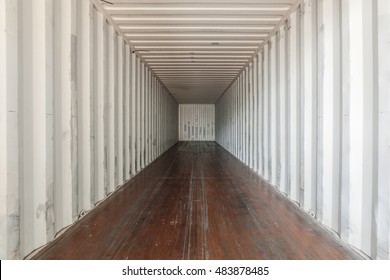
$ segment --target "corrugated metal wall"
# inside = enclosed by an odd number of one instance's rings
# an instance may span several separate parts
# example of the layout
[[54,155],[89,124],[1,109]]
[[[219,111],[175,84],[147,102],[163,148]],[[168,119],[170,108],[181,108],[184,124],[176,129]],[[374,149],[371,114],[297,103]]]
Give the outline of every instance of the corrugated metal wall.
[[159,81],[93,6],[90,0],[37,0],[32,1],[0,0],[0,183],[0,259],[21,258],[53,239],[57,233],[74,222],[84,213],[92,208],[177,142],[178,104]]
[[216,141],[276,187],[348,243],[372,258],[389,259],[390,167],[390,124],[389,45],[390,1],[360,0],[356,1],[328,0],[305,0],[290,16],[259,53],[234,82],[216,105]]
[[179,141],[215,141],[215,104],[179,104]]

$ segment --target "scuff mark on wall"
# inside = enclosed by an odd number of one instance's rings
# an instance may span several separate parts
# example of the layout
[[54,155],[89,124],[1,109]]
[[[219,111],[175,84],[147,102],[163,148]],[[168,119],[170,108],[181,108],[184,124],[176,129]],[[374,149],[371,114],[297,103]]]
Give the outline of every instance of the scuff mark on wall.
[[39,219],[42,214],[45,214],[46,210],[46,209],[45,205],[41,204],[37,207],[36,213],[36,215],[35,213],[37,219]]

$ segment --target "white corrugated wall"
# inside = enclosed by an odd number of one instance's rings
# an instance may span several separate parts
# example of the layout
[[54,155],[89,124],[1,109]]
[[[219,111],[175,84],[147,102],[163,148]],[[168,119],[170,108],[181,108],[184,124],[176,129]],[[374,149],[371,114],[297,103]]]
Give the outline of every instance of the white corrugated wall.
[[152,72],[144,64],[107,21],[105,17],[95,9],[90,0],[38,0],[34,1],[0,0],[0,209],[0,259],[11,259],[22,258],[53,239],[57,233],[74,222],[84,213],[92,208],[177,142],[178,104]]
[[389,52],[390,2],[385,0],[304,0],[296,11],[292,12],[284,23],[230,87],[216,105],[216,141],[276,187],[353,247],[374,259],[389,259],[390,167],[390,118]]
[[179,141],[215,141],[215,104],[179,104]]

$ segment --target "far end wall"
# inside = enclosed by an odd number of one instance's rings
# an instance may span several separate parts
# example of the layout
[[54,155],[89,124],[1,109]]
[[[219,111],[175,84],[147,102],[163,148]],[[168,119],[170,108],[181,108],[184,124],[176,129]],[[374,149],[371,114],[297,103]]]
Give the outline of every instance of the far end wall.
[[215,141],[215,104],[180,104],[179,107],[179,141]]

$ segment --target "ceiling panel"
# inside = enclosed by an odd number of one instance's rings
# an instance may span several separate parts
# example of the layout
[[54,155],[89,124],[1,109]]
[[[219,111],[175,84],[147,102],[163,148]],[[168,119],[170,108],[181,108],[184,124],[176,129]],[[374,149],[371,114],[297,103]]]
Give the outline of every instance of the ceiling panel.
[[252,58],[261,46],[292,7],[296,0],[168,0],[110,0],[106,1],[96,0],[134,50],[159,78],[179,103],[214,103],[221,95]]

